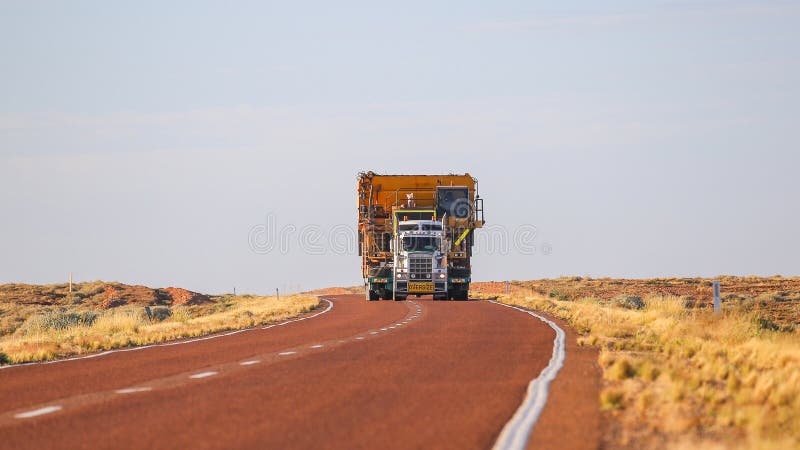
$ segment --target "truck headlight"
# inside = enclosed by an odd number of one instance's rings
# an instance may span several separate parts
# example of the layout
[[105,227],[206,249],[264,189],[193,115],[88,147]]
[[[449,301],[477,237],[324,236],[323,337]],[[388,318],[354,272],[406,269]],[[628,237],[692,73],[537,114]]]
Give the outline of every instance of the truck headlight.
[[443,279],[447,276],[443,273],[440,273],[439,276],[440,279]]

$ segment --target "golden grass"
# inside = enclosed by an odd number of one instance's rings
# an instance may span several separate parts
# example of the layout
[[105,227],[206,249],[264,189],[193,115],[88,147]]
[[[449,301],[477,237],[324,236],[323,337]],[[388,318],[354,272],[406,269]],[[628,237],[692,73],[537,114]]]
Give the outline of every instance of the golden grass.
[[[302,295],[282,296],[279,301],[274,297],[230,296],[211,306],[201,307],[178,306],[170,308],[164,307],[151,308],[151,319],[143,307],[123,307],[97,312],[84,309],[64,308],[29,317],[14,333],[0,337],[0,363],[16,363],[54,359],[74,355],[129,346],[142,345],[236,329],[246,328],[261,324],[282,320],[310,311],[320,305],[317,297]],[[160,309],[161,321],[157,316],[155,309]]]
[[659,295],[645,296],[643,309],[625,309],[615,303],[591,298],[571,301],[522,292],[512,292],[511,296],[498,296],[499,301],[532,309],[546,311],[569,322],[579,334],[578,344],[601,346],[599,362],[603,370],[605,387],[599,400],[602,409],[612,418],[608,444],[612,447],[645,448],[800,448],[800,331],[777,331],[764,321],[763,312],[745,306],[729,306],[717,317],[708,308],[694,309],[685,307],[685,298]]

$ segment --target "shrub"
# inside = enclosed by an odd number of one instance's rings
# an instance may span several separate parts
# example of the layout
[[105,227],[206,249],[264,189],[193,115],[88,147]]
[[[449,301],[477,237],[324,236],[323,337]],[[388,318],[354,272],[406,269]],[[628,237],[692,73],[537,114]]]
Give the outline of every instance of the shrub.
[[624,395],[622,391],[615,389],[606,389],[601,392],[600,397],[601,408],[604,410],[611,410],[620,409],[623,404]]
[[641,297],[633,295],[620,295],[614,299],[614,303],[618,306],[627,309],[640,310],[644,308],[645,304]]
[[19,329],[23,334],[28,334],[50,330],[61,330],[78,326],[91,326],[97,318],[98,314],[92,311],[76,312],[66,312],[58,310],[56,311],[49,311],[42,314],[32,316],[25,321]]
[[151,309],[151,321],[156,322],[160,322],[169,318],[172,316],[172,312],[169,308],[165,307],[156,307]]
[[551,290],[549,294],[550,297],[560,301],[569,301],[571,300],[570,296],[566,293],[562,291],[556,290]]
[[632,377],[636,374],[636,370],[635,370],[627,359],[622,358],[617,360],[606,370],[605,374],[608,379],[613,380],[621,380]]
[[781,327],[769,318],[759,317],[756,321],[757,328],[760,330],[777,331],[781,330]]

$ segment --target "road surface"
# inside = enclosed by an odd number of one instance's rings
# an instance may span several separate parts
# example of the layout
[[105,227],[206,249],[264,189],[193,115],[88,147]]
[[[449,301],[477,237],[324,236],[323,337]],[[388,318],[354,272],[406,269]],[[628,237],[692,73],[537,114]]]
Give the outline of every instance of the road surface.
[[[555,330],[531,315],[486,301],[442,302],[419,298],[403,302],[365,302],[362,296],[329,296],[315,312],[277,326],[262,327],[212,338],[54,363],[11,367],[0,370],[0,435],[3,448],[152,448],[491,448],[524,399],[529,383],[547,367],[553,354]],[[600,421],[597,409],[598,371],[593,353],[576,347],[568,334],[565,365],[550,386],[547,403],[527,443],[530,448],[595,448],[599,445]]]

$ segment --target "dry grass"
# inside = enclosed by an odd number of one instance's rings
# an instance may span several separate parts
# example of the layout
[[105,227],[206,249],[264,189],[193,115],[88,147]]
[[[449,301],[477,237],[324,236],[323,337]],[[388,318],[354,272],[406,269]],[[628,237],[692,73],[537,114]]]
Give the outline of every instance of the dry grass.
[[[712,300],[712,279],[694,278],[620,279],[579,277],[562,277],[560,278],[513,282],[511,288],[513,292],[526,292],[530,294],[562,300],[575,300],[587,298],[595,298],[601,301],[608,301],[624,296],[637,296],[641,298],[652,295],[681,297],[688,306],[699,308],[710,308]],[[722,276],[715,278],[721,281],[723,306],[732,305],[738,307],[743,305],[749,309],[762,310],[764,316],[776,326],[791,329],[797,324],[800,307],[800,277],[744,277]],[[471,284],[471,293],[497,294],[505,292],[505,285],[501,282],[480,282]]]
[[[161,342],[181,338],[193,337],[226,330],[239,329],[281,320],[310,311],[319,305],[319,300],[311,295],[282,296],[279,301],[275,297],[229,296],[217,298],[213,304],[198,306],[164,306],[150,307],[149,317],[144,307],[126,306],[98,311],[79,306],[54,306],[27,317],[12,333],[0,336],[0,363],[15,363],[46,360],[110,349]],[[24,307],[16,306],[15,311],[23,311]],[[18,314],[12,317],[22,317]]]
[[770,316],[770,305],[757,307],[746,301],[728,303],[722,314],[716,317],[709,309],[687,307],[687,298],[660,294],[643,296],[643,309],[622,301],[540,295],[527,288],[513,290],[511,296],[499,295],[500,301],[550,313],[568,321],[580,335],[579,344],[601,346],[599,363],[603,369],[605,386],[599,400],[602,408],[612,420],[606,437],[608,446],[615,448],[703,448],[713,446],[720,448],[800,448],[800,333],[791,326],[778,326]]

